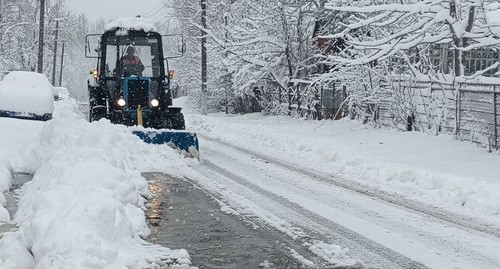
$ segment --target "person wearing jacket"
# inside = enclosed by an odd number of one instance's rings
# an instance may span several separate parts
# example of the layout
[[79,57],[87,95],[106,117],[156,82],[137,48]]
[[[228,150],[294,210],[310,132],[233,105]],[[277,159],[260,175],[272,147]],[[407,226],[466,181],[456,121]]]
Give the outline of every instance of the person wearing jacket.
[[145,68],[140,59],[137,55],[136,51],[133,46],[129,46],[126,51],[126,54],[120,58],[118,65],[118,75],[121,76],[142,76],[142,73],[144,69]]

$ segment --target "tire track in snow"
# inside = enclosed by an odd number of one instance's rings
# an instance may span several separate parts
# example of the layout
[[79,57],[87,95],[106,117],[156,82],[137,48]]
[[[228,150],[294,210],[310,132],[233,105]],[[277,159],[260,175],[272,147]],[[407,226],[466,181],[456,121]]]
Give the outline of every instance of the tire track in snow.
[[[359,193],[355,188],[368,188],[364,186],[355,186],[354,190],[340,186],[331,181],[332,175],[318,173],[278,160],[226,143],[211,139],[205,139],[207,144],[203,147],[202,158],[202,166],[206,159],[210,160],[207,164],[217,167],[211,170],[208,166],[201,167],[203,173],[211,173],[210,177],[218,186],[213,193],[228,197],[233,191],[238,198],[250,201],[258,200],[259,209],[268,210],[277,217],[292,223],[293,227],[300,227],[307,231],[312,238],[325,238],[325,235],[330,235],[328,241],[351,249],[352,257],[367,261],[371,261],[375,255],[361,244],[340,238],[323,226],[312,221],[308,223],[302,220],[295,220],[293,215],[280,212],[282,209],[292,211],[285,203],[280,210],[274,209],[270,203],[281,204],[269,198],[265,201],[260,189],[268,190],[275,196],[287,202],[291,202],[305,210],[343,227],[397,252],[404,253],[411,259],[423,262],[429,266],[439,268],[470,268],[480,264],[488,268],[498,268],[500,260],[497,254],[500,249],[498,237],[481,232],[414,210],[412,204],[407,207],[390,202],[399,198],[379,199],[377,190],[369,190]],[[383,261],[377,261],[368,263],[369,268],[415,268],[411,265],[385,266]],[[360,229],[359,223],[353,222],[347,214],[355,209],[353,217],[365,219],[364,224],[372,232],[367,234],[367,229]],[[252,189],[234,180],[234,175],[260,188]],[[262,214],[250,215],[246,217],[255,217],[258,222]],[[238,207],[241,203],[234,199],[228,199]],[[365,193],[375,192],[375,197]],[[332,204],[331,210],[323,211]],[[384,227],[390,234],[385,235]],[[352,204],[350,197],[356,198]],[[382,236],[374,236],[373,231]],[[221,185],[224,190],[219,194]],[[266,222],[266,215],[261,221]],[[355,182],[345,182],[351,184],[358,184]],[[406,199],[407,203],[414,203]],[[311,200],[315,204],[311,207]],[[214,187],[205,185],[210,189]],[[361,249],[356,253],[356,248]]]
[[[325,218],[306,209],[301,206],[262,188],[233,173],[210,162],[211,161],[204,160],[202,165],[210,170],[229,178],[242,185],[264,196],[270,200],[283,206],[293,211],[303,219],[308,219],[320,226],[322,232],[329,233],[333,233],[341,236],[339,242],[334,242],[344,246],[345,245],[351,247],[361,247],[372,253],[375,253],[397,266],[396,268],[413,268],[411,269],[427,268],[427,267],[396,252],[359,234],[344,227]],[[387,265],[389,267],[377,267],[380,268],[392,268]],[[308,231],[308,233],[313,233],[313,231]]]
[[360,183],[349,181],[334,175],[330,175],[309,169],[304,168],[272,157],[225,142],[212,138],[206,136],[202,136],[203,139],[229,147],[239,151],[245,154],[254,156],[266,163],[270,163],[310,177],[318,181],[328,183],[344,189],[358,193],[368,197],[401,207],[433,218],[440,222],[450,224],[462,229],[476,231],[500,238],[500,230],[494,227],[479,222],[475,219],[450,212],[416,201],[408,200],[403,197],[380,190],[371,188]]
[[[201,167],[193,167],[208,178],[217,178],[216,182],[221,185],[213,191],[216,196],[222,185],[223,196],[229,197],[232,193],[225,191],[229,189],[240,199],[251,201],[258,205],[259,209],[266,210],[278,217],[292,222],[293,228],[297,226],[306,231],[306,236],[298,236],[298,240],[306,240],[302,242],[308,244],[317,240],[327,239],[342,247],[347,247],[354,253],[354,258],[362,259],[375,268],[428,268],[423,265],[401,254],[354,231],[332,221],[280,195],[269,191],[244,178],[252,175],[243,173],[244,177],[237,172],[225,168],[210,161],[202,159]],[[228,155],[219,161],[226,163],[230,162],[241,167],[248,167],[248,164],[228,152],[225,147],[233,147],[229,145],[222,145],[214,151],[207,146],[205,151],[219,156]],[[260,155],[246,152],[239,152],[243,156],[262,159]],[[275,165],[277,169],[290,170],[286,167]],[[255,175],[264,175],[267,171],[256,172]],[[269,165],[267,161],[257,160]],[[259,220],[266,222],[266,218]],[[254,216],[257,220],[260,216]]]

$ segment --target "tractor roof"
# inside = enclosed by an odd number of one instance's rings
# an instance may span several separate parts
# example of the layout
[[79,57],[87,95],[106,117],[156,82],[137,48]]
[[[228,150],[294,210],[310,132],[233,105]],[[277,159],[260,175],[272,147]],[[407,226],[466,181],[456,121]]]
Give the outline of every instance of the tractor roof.
[[115,30],[124,31],[125,33],[130,30],[149,32],[156,32],[157,30],[152,20],[144,18],[118,18],[111,22],[106,25],[105,30],[107,31],[111,31]]

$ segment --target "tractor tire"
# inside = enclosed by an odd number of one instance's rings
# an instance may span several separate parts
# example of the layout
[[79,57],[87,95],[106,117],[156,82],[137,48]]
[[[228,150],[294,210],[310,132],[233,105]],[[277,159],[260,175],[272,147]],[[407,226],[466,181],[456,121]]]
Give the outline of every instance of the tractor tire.
[[107,117],[107,109],[106,105],[107,101],[106,95],[103,92],[100,87],[93,87],[89,86],[88,88],[89,102],[89,120],[90,122],[99,120]]
[[89,119],[90,122],[97,121],[98,121],[103,118],[106,118],[107,114],[107,110],[105,106],[95,106],[90,108]]
[[178,112],[174,114],[173,113],[170,120],[171,122],[171,129],[178,130],[185,130],[185,121],[184,116],[182,113]]
[[111,123],[116,124],[128,125],[127,124],[123,111],[119,110],[112,110],[110,114],[110,119]]

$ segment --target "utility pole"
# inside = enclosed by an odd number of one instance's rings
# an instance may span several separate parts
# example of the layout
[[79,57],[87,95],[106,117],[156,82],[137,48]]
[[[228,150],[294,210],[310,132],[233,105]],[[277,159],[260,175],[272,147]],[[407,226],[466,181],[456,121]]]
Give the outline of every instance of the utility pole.
[[201,41],[201,69],[202,91],[201,101],[202,107],[202,116],[207,114],[206,100],[207,96],[207,60],[206,37],[206,28],[207,30],[206,18],[207,0],[201,0],[201,16],[202,28],[203,28],[201,32],[202,36]]
[[60,63],[60,69],[59,80],[59,84],[57,85],[62,86],[62,79],[63,73],[64,59],[65,45],[65,41],[63,41],[62,45],[62,49]]
[[54,46],[53,64],[52,77],[52,85],[55,86],[56,86],[56,65],[57,55],[58,43],[59,25],[59,21],[60,23],[61,19],[55,19],[56,25],[55,33]]
[[3,13],[4,13],[2,9],[3,5],[3,1],[1,0],[0,1],[0,52],[4,53],[3,52],[3,46],[4,48],[3,41]]
[[[224,17],[225,31],[225,51],[226,49],[225,55],[227,59],[228,56],[228,50],[227,46],[228,38],[228,15],[225,11],[224,13]],[[229,103],[228,92],[229,90],[227,86],[230,83],[226,83],[224,91],[225,95],[225,113],[228,114],[229,110]],[[225,68],[226,70],[228,69],[226,68]],[[226,72],[227,74],[227,71]]]
[[43,58],[44,38],[44,26],[45,0],[40,0],[40,12],[39,33],[38,55],[37,72],[39,73],[43,73]]

